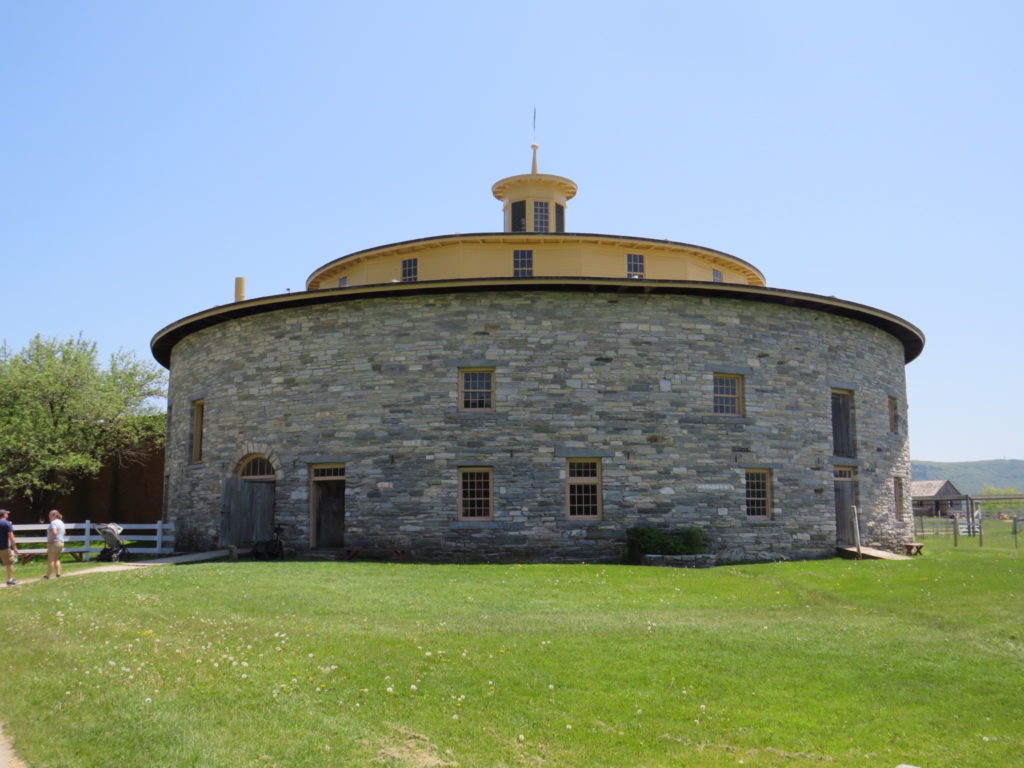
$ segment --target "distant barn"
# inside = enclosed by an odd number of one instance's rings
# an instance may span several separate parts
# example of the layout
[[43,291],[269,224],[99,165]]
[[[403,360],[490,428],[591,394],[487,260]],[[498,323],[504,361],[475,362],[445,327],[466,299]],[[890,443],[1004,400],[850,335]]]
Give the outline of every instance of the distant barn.
[[946,517],[952,514],[961,514],[964,510],[964,502],[960,497],[964,496],[950,480],[912,481],[911,488],[913,503],[914,515],[922,517]]

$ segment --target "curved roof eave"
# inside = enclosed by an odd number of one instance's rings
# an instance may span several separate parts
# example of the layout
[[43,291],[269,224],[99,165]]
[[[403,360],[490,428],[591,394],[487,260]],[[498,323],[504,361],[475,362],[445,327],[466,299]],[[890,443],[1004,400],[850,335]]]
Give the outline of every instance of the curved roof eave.
[[754,272],[764,281],[764,274],[751,263],[725,252],[703,246],[676,241],[636,236],[593,233],[517,232],[484,232],[480,233],[460,233],[411,239],[364,249],[341,256],[326,263],[317,268],[306,278],[305,285],[322,273],[344,261],[355,260],[369,255],[404,249],[425,248],[433,244],[441,245],[447,242],[491,240],[499,241],[524,238],[561,242],[577,240],[636,242],[671,248],[683,248],[703,252],[735,263]]
[[183,318],[158,331],[151,340],[151,351],[157,361],[169,369],[172,348],[191,333],[235,319],[290,308],[365,299],[378,299],[404,295],[506,290],[599,291],[605,292],[715,296],[805,308],[853,319],[875,326],[897,338],[903,344],[905,361],[909,363],[922,353],[925,342],[924,333],[912,324],[895,315],[868,306],[830,297],[788,290],[739,284],[692,281],[640,280],[620,278],[568,277],[536,277],[532,278],[478,278],[381,284],[280,294],[218,306]]

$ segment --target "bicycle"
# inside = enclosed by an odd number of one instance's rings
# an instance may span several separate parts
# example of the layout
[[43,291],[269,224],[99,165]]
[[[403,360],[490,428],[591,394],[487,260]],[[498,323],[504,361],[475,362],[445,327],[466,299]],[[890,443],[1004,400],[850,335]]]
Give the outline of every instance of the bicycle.
[[274,537],[271,539],[253,543],[251,554],[253,560],[283,560],[284,556],[284,544],[280,537],[281,532],[284,530],[284,526],[274,524],[273,530]]

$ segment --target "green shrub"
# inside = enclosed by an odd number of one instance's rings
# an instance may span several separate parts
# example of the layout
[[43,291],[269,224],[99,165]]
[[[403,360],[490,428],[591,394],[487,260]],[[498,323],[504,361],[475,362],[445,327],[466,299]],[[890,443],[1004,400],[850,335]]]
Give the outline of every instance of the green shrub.
[[701,528],[685,527],[669,532],[657,528],[645,526],[637,526],[627,530],[627,561],[639,564],[645,554],[674,555],[703,554],[708,551],[708,538]]

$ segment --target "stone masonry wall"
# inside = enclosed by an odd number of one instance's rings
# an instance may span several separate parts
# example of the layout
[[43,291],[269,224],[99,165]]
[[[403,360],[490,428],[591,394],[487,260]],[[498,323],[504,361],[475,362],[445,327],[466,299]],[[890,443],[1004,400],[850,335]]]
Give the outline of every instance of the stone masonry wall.
[[[472,561],[618,561],[630,525],[697,526],[708,531],[720,560],[733,562],[830,556],[836,548],[833,465],[857,465],[863,544],[892,548],[912,537],[903,348],[896,338],[868,324],[815,310],[718,297],[543,291],[410,295],[298,307],[230,320],[186,336],[172,351],[166,517],[179,523],[179,539],[194,549],[218,545],[221,483],[254,448],[272,456],[276,470],[275,515],[292,547],[309,547],[311,463],[342,462],[346,470],[345,546],[408,549],[414,559]],[[572,456],[602,459],[603,517],[595,522],[565,519],[565,462]],[[494,519],[466,523],[457,516],[458,467],[493,467]],[[497,378],[494,413],[460,413],[457,400],[459,367],[493,366]],[[853,390],[857,459],[832,458],[831,391],[833,387]],[[773,519],[753,520],[745,516],[745,472],[748,467],[772,470]],[[717,372],[744,376],[745,415],[737,417],[712,414],[712,375]],[[200,397],[205,403],[203,462],[190,463],[191,402]],[[893,477],[905,478],[904,523],[895,511]],[[889,433],[888,397],[898,400],[900,430]]]

